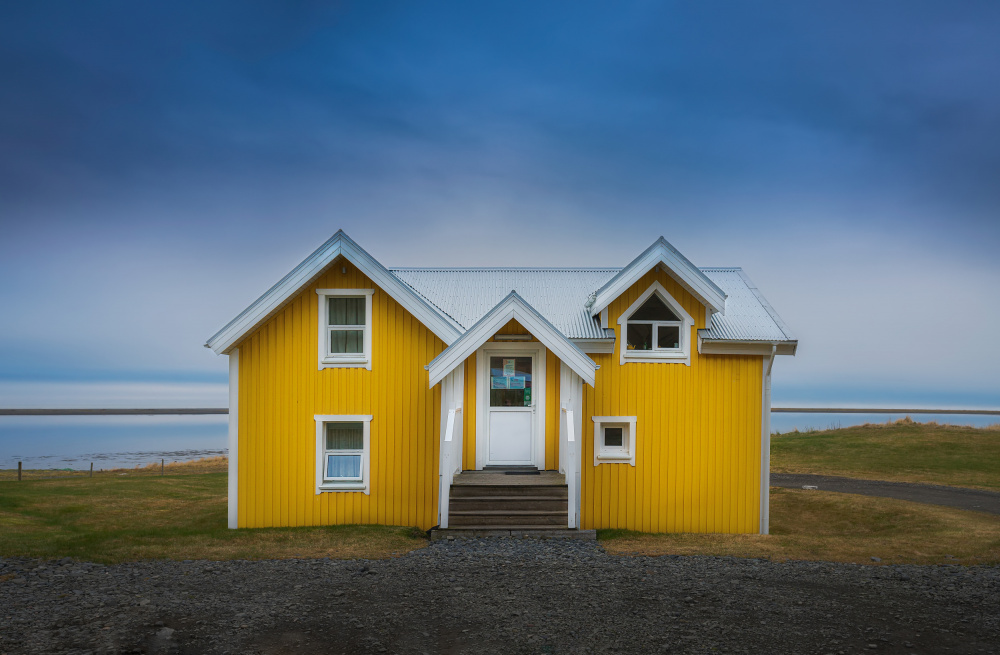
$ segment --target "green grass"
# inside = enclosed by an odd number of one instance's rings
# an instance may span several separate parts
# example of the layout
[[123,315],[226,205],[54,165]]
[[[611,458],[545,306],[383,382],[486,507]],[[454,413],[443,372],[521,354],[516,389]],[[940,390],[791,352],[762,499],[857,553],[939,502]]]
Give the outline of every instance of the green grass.
[[773,488],[771,492],[771,535],[695,534],[646,534],[621,530],[600,530],[598,536],[607,551],[620,554],[664,555],[668,554],[752,557],[786,560],[834,561],[873,564],[872,557],[878,557],[882,564],[904,563],[913,564],[1000,564],[1000,518],[987,514],[891,499],[829,492],[779,489]]
[[794,432],[773,435],[771,442],[771,471],[776,472],[827,474],[869,479],[889,480],[984,488],[995,490],[1000,488],[1000,426],[985,428],[913,422],[907,418],[891,423],[865,425],[824,431]]
[[146,559],[248,559],[304,557],[379,558],[401,554],[426,545],[423,533],[412,528],[376,526],[344,526],[227,530],[227,477],[224,472],[160,477],[92,478],[0,482],[0,555],[51,558],[71,557],[84,560],[108,563]]

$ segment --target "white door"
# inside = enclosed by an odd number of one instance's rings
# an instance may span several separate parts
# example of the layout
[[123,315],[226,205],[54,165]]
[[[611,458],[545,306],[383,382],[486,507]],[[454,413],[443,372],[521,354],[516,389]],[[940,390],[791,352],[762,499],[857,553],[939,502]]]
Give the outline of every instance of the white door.
[[535,415],[536,397],[533,391],[534,354],[510,352],[499,355],[489,354],[487,426],[487,465],[535,465]]

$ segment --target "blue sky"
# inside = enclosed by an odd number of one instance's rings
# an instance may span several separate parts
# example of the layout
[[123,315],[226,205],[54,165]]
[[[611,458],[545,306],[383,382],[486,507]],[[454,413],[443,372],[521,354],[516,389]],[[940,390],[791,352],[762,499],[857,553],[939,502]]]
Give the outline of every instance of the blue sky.
[[775,403],[899,403],[998,406],[1000,349],[1000,84],[1000,3],[905,2],[334,3],[304,2],[137,3],[115,2],[7,3],[0,13],[0,302],[0,405],[132,404],[225,404],[226,360],[201,347],[206,339],[340,227],[386,265],[623,265],[662,234],[698,265],[742,265],[800,339],[800,354],[775,366]]

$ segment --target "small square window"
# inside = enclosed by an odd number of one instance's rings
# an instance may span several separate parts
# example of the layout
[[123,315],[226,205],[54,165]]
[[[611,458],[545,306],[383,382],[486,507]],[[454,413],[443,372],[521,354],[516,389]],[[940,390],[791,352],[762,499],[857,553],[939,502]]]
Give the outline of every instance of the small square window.
[[596,466],[602,463],[627,463],[635,466],[635,433],[636,417],[592,417],[595,424],[594,435],[594,462]]

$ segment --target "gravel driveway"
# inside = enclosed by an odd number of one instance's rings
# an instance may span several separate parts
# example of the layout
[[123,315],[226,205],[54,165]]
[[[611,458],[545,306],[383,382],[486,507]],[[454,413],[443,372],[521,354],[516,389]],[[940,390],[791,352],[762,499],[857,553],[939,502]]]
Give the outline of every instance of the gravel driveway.
[[806,562],[788,563],[708,557],[624,557],[608,555],[594,542],[491,539],[443,541],[399,558],[378,561],[294,560],[246,562],[148,562],[112,566],[0,558],[0,653],[465,653],[772,653],[995,653],[1000,646],[1000,567],[933,566],[864,566]]

